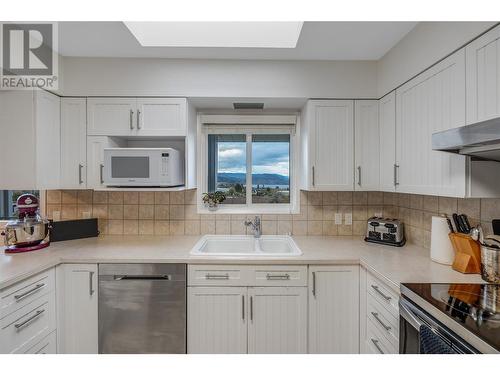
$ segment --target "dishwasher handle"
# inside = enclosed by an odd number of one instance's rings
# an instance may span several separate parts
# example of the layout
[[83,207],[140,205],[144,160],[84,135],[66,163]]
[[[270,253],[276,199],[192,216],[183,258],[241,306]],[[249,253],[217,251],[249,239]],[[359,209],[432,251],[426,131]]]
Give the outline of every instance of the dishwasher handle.
[[115,281],[126,280],[144,280],[148,281],[157,280],[172,280],[172,279],[171,275],[114,275],[113,278]]

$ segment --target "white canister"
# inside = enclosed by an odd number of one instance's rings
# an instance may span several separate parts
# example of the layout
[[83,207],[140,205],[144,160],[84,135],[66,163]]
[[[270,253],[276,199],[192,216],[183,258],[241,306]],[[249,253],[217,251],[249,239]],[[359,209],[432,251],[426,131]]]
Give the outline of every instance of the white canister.
[[430,255],[432,260],[438,263],[449,265],[453,263],[455,255],[453,247],[448,235],[450,232],[446,217],[438,216],[432,216],[431,238]]

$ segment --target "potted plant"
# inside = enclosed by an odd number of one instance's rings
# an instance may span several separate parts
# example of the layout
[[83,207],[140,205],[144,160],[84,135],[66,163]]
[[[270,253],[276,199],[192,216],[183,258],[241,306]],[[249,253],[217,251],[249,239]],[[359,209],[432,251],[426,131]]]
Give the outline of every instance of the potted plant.
[[203,201],[210,211],[214,211],[218,209],[218,205],[224,201],[225,201],[226,197],[224,193],[220,191],[216,191],[212,193],[205,193],[201,196]]

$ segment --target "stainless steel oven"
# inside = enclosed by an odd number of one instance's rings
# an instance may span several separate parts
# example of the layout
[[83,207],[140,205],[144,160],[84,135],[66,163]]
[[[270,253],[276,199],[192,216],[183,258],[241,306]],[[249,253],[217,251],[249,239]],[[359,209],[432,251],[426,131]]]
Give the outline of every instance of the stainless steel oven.
[[399,303],[400,317],[399,350],[400,354],[471,354],[479,352],[471,346],[464,340],[450,330],[442,323],[426,312],[410,300],[402,296]]

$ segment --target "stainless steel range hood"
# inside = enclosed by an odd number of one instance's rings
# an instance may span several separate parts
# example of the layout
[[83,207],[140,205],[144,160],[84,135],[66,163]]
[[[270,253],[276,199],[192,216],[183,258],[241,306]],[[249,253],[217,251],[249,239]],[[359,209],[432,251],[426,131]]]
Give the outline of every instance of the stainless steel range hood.
[[435,133],[432,136],[432,146],[433,150],[450,152],[464,155],[471,156],[473,160],[487,160],[500,161],[500,118],[496,118],[465,126]]

